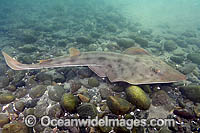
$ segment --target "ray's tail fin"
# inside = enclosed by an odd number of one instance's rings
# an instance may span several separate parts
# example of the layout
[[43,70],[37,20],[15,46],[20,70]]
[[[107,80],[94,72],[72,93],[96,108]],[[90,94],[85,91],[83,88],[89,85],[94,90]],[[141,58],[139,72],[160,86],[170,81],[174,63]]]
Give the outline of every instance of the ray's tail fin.
[[8,66],[12,69],[15,70],[24,70],[29,68],[27,67],[26,69],[26,64],[23,64],[19,62],[11,57],[6,53],[2,51],[2,53]]

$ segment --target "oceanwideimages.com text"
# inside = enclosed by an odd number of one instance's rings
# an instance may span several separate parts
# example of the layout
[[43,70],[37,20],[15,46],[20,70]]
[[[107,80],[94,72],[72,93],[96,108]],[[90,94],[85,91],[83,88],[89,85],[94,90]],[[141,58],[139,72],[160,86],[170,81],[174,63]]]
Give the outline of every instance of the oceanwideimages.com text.
[[[84,127],[99,127],[97,126],[105,127],[103,126],[110,127],[126,127],[126,128],[131,130],[133,127],[137,127],[141,126],[145,127],[146,126],[153,126],[151,127],[157,126],[161,126],[159,127],[166,126],[175,126],[175,120],[173,119],[153,119],[149,120],[145,119],[111,119],[106,116],[103,118],[99,118],[97,117],[92,119],[89,117],[86,119],[52,119],[48,116],[43,116],[40,120],[42,126],[47,127],[49,126],[58,127],[56,126],[61,127],[66,126],[64,127],[74,126],[79,127],[77,126]],[[31,127],[35,126],[36,122],[36,117],[32,115],[30,115],[25,118],[25,124],[30,127]]]

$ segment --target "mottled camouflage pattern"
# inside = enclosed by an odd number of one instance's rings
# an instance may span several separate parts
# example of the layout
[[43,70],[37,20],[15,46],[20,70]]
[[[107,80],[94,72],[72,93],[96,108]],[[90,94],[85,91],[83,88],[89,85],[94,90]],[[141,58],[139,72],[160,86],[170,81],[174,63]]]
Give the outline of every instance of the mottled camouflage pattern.
[[185,80],[185,76],[168,65],[164,62],[158,58],[147,54],[136,54],[132,53],[132,55],[116,53],[112,52],[84,52],[77,56],[66,56],[54,58],[47,60],[41,62],[37,64],[22,64],[18,62],[5,53],[3,51],[3,54],[7,63],[12,69],[17,70],[37,69],[48,68],[58,67],[79,66],[87,66],[99,76],[102,77],[108,77],[111,82],[116,82],[121,81],[136,85],[143,84],[166,83],[175,82]]

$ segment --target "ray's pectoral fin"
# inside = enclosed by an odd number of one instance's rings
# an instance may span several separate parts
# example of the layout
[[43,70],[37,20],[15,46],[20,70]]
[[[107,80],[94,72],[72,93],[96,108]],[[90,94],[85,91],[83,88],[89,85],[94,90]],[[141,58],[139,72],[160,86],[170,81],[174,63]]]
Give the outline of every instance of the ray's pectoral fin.
[[126,83],[126,81],[125,77],[129,76],[123,71],[120,70],[123,69],[124,69],[122,63],[121,65],[117,64],[113,64],[111,65],[111,64],[106,67],[107,69],[107,73],[106,74],[108,78],[111,82],[116,82],[125,81]]
[[87,66],[100,77],[107,77],[111,82],[115,82],[120,81],[118,76],[120,76],[116,73],[118,72],[113,68],[111,68],[107,66]]
[[106,74],[106,70],[104,66],[87,66],[100,77],[106,77],[107,75]]
[[107,75],[108,79],[112,82],[117,82],[121,80],[122,81],[120,78],[119,80],[120,76],[115,72],[117,71],[109,70],[107,73]]

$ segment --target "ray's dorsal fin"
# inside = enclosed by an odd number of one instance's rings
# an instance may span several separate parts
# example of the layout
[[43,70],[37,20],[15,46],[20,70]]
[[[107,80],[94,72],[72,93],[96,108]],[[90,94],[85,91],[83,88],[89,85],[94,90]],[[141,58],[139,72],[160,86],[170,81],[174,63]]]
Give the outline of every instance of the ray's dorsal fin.
[[70,57],[77,56],[81,55],[80,54],[80,51],[78,49],[74,48],[70,48],[69,51]]
[[126,54],[131,55],[150,55],[145,49],[137,47],[131,47],[127,49],[122,53]]

